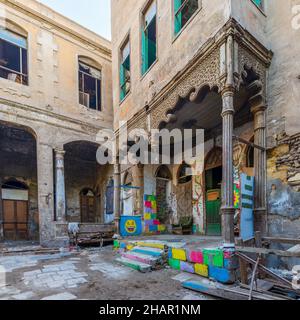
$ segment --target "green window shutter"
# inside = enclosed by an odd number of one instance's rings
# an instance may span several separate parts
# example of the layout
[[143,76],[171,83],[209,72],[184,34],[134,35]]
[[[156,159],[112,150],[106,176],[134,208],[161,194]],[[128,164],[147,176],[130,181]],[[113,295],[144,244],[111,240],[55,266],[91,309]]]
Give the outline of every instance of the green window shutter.
[[144,74],[148,69],[148,39],[146,33],[146,31],[142,30],[142,74]]
[[126,82],[125,75],[125,69],[122,63],[120,66],[120,100],[123,100],[125,96],[125,80]]
[[253,1],[257,6],[261,8],[262,6],[262,0],[253,0]]
[[174,14],[175,30],[175,35],[181,30],[182,26],[182,15],[181,11],[178,15],[175,15],[177,11],[178,11],[182,4],[182,0],[174,0]]

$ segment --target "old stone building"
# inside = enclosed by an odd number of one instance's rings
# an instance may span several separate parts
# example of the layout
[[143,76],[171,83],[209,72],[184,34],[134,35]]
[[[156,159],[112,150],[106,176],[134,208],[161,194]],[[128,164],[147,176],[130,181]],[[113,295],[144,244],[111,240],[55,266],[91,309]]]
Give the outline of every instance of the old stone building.
[[[299,162],[299,84],[299,13],[299,0],[261,0],[188,0],[184,1],[138,0],[129,2],[124,0],[112,0],[112,39],[114,127],[117,133],[123,132],[119,121],[127,121],[128,129],[142,128],[148,132],[152,129],[205,129],[205,168],[192,177],[188,172],[188,165],[137,165],[133,166],[115,165],[115,183],[135,186],[130,192],[116,191],[115,215],[122,213],[125,205],[127,211],[143,215],[143,194],[157,195],[158,206],[163,207],[169,219],[167,223],[178,224],[182,217],[193,217],[193,233],[212,235],[223,233],[226,242],[233,243],[234,231],[239,234],[241,223],[248,224],[252,214],[248,212],[254,202],[254,229],[272,235],[299,236],[300,223]],[[243,208],[245,213],[243,218],[240,213]]]
[[6,240],[38,240],[45,245],[62,243],[65,239],[67,222],[77,222],[95,224],[111,222],[113,210],[109,206],[111,201],[105,201],[106,196],[111,194],[112,178],[109,167],[100,167],[96,162],[97,134],[103,128],[111,129],[113,124],[111,66],[111,43],[106,40],[36,1],[30,0],[0,0],[0,155],[1,204],[0,209],[0,238]]
[[[108,41],[34,0],[0,0],[0,196],[0,238],[6,240],[38,240],[45,245],[56,245],[65,242],[68,221],[96,227],[114,223],[118,229],[121,215],[144,217],[146,196],[153,196],[157,202],[157,216],[161,223],[175,228],[182,223],[190,226],[189,232],[202,235],[223,235],[225,242],[233,243],[235,234],[247,238],[255,229],[271,235],[298,237],[300,229],[300,129],[299,123],[300,77],[299,58],[300,0],[138,0],[134,1],[112,0],[112,44]],[[119,141],[125,121],[129,131],[136,129],[137,139],[141,128],[148,134],[146,138],[153,145],[150,135],[151,129],[205,129],[204,163],[199,166],[194,163],[121,165],[119,155],[114,165],[102,166],[95,160],[101,129],[114,129]]]

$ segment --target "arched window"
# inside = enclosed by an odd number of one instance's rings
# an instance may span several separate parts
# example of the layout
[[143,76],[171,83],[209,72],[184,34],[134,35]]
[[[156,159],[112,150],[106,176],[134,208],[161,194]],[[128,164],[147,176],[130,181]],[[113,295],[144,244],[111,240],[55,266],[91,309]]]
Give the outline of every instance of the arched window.
[[27,35],[25,31],[21,28],[7,21],[4,22],[5,27],[0,26],[0,77],[24,85],[28,85],[28,68],[27,39]]
[[159,167],[156,172],[156,178],[164,179],[167,180],[171,180],[172,178],[171,174],[167,166],[163,165]]
[[[254,168],[254,147],[250,145],[247,149],[246,154],[246,167],[253,168]],[[254,136],[250,141],[250,142],[254,143]]]
[[88,108],[96,110],[101,111],[101,85],[102,75],[100,66],[96,62],[91,59],[84,57],[79,57],[79,68],[78,66],[79,73],[79,103],[87,107]]
[[191,167],[187,164],[186,165],[185,163],[181,165],[178,172],[178,183],[180,184],[184,184],[191,181],[192,179],[192,171]]
[[28,186],[24,183],[14,179],[11,179],[6,181],[2,184],[2,188],[5,189],[23,190],[28,190]]

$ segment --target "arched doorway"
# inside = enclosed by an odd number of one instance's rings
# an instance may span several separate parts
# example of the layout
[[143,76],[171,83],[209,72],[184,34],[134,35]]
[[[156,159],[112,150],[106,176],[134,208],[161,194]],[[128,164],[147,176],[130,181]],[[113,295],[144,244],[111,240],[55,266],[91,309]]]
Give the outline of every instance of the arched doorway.
[[28,240],[28,211],[29,193],[27,185],[14,179],[11,179],[4,182],[1,187],[2,206],[3,214],[3,234],[5,240]]
[[96,204],[94,191],[88,188],[84,188],[80,193],[80,201],[81,221],[83,223],[95,223],[96,221]]
[[177,186],[176,190],[177,208],[177,214],[179,221],[183,218],[187,218],[192,217],[192,181],[192,171],[191,167],[187,164],[183,163],[179,168],[177,176]]
[[222,172],[222,148],[215,148],[210,151],[206,158],[205,167],[205,185],[206,199],[205,203],[206,211],[206,235],[217,236],[221,235],[222,231],[221,212],[220,213],[221,206],[221,202]]
[[39,221],[38,198],[37,161],[37,153],[36,136],[32,129],[18,125],[1,121],[0,124],[0,210],[0,240],[30,240],[34,241],[39,239]]
[[172,177],[170,172],[167,166],[165,165],[161,165],[157,170],[155,175],[156,179],[156,186],[157,208],[157,216],[159,221],[163,223],[166,223],[166,219],[168,218],[168,208],[171,192],[171,185]]

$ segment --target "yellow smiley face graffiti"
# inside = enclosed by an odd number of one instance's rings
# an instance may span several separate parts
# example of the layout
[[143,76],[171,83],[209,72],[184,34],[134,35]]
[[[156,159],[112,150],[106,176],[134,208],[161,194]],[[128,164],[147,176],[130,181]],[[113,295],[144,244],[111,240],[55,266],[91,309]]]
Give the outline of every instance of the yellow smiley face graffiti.
[[137,229],[137,226],[135,221],[133,220],[127,220],[125,223],[125,228],[128,233],[135,233]]

